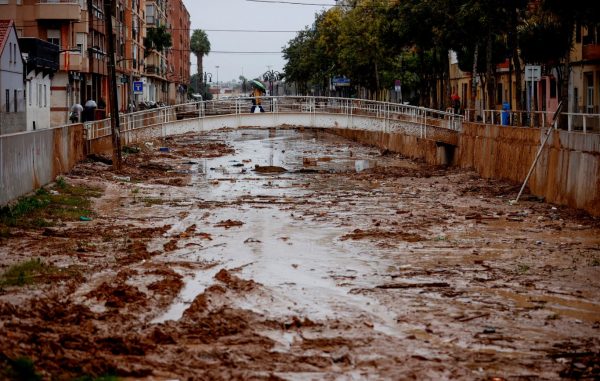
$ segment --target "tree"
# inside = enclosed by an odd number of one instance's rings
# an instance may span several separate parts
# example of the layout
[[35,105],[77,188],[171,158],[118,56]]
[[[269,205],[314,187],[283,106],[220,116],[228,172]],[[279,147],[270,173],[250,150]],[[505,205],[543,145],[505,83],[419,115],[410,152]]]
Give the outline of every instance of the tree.
[[[543,0],[541,8],[537,10],[541,17],[543,25],[534,26],[527,31],[532,35],[547,35],[554,36],[555,40],[540,40],[543,41],[552,41],[551,46],[543,45],[552,49],[552,55],[555,57],[546,57],[553,60],[557,63],[562,62],[557,68],[559,87],[559,98],[566,106],[568,103],[568,90],[570,66],[570,55],[573,45],[574,30],[578,25],[593,26],[600,24],[600,2],[587,0],[571,0],[567,2],[563,0]],[[528,38],[524,34],[523,38]]]
[[172,38],[170,33],[168,33],[165,25],[160,25],[156,27],[148,28],[146,37],[144,38],[143,42],[145,50],[145,57],[148,57],[152,51],[162,52],[172,46]]
[[287,62],[284,68],[285,76],[289,82],[296,82],[300,93],[307,94],[308,85],[312,78],[317,66],[315,62],[315,35],[316,37],[315,29],[308,27],[298,33],[295,38],[289,41],[287,46],[283,48],[283,54]]
[[190,49],[192,53],[196,56],[197,60],[197,72],[202,83],[203,67],[203,57],[209,54],[211,49],[211,45],[207,35],[205,31],[199,29],[195,29],[193,33],[191,38],[190,45]]

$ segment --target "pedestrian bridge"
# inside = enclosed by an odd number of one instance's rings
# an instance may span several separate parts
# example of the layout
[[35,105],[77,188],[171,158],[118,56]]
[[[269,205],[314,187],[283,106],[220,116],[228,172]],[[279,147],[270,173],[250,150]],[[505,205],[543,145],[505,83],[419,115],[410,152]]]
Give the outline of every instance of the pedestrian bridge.
[[[459,133],[462,128],[462,116],[450,113],[402,104],[343,98],[317,97],[284,97],[262,97],[261,101],[265,112],[251,113],[252,98],[240,98],[198,102],[142,111],[120,115],[120,135],[122,144],[129,144],[153,138],[192,132],[199,132],[225,128],[255,127],[260,128],[295,127],[341,130],[353,130],[401,134],[453,146],[457,146]],[[89,152],[104,151],[111,143],[111,132],[110,119],[85,124],[86,138]]]

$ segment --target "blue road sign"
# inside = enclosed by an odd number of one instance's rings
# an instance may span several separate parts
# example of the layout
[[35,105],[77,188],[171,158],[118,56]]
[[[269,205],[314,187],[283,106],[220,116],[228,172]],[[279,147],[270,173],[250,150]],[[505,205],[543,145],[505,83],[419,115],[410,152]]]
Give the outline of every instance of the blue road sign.
[[141,81],[134,81],[133,84],[133,90],[134,94],[143,94],[143,82]]

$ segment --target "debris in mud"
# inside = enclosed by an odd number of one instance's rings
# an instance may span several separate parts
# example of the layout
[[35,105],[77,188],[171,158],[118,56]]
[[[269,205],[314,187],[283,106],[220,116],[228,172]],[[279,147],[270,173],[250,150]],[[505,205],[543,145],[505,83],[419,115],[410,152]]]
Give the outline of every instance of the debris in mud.
[[355,229],[353,232],[345,235],[340,238],[342,241],[347,240],[359,240],[372,238],[373,239],[396,239],[408,242],[417,242],[426,240],[422,236],[412,233],[408,233],[400,231],[367,230]]
[[265,166],[255,165],[255,167],[254,171],[258,173],[264,173],[262,174],[271,173],[283,173],[288,171],[285,168],[277,166]]
[[238,227],[243,225],[244,224],[243,222],[229,219],[227,220],[221,221],[214,225],[216,227],[223,227],[226,229],[228,229],[232,227]]
[[450,287],[450,284],[446,282],[417,282],[415,283],[393,283],[376,286],[376,288],[383,289],[399,289],[420,288],[441,288]]
[[[401,159],[328,135],[288,130],[285,144],[247,156],[257,145],[255,139],[239,139],[241,132],[223,131],[158,139],[125,158],[124,169],[117,173],[104,164],[86,161],[68,175],[83,184],[100,184],[100,197],[66,217],[63,205],[50,218],[36,219],[6,231],[0,220],[0,270],[4,272],[32,254],[62,272],[52,272],[31,285],[0,288],[0,380],[8,359],[27,357],[43,379],[95,379],[107,374],[128,379],[286,379],[295,378],[451,379],[557,378],[595,379],[599,376],[598,301],[598,220],[567,208],[556,208],[533,199],[516,209],[499,198],[514,185],[484,180],[470,172]],[[289,175],[282,166],[268,178],[242,175],[230,165],[238,163],[272,163],[289,167]],[[326,169],[303,167],[302,156],[332,158]],[[250,136],[268,139],[281,131],[246,130]],[[376,166],[355,174],[357,157]],[[134,183],[113,182],[113,176],[130,176]],[[79,216],[93,216],[94,223],[80,224]],[[67,194],[56,187],[52,198]],[[203,160],[239,152],[230,158]],[[158,147],[170,147],[170,153],[159,153]],[[526,220],[527,224],[510,221],[514,218]],[[496,332],[483,333],[491,325]]]
[[257,283],[251,280],[245,280],[233,275],[226,269],[222,269],[216,274],[214,278],[227,285],[231,289],[238,291],[249,291],[253,289],[257,286]]

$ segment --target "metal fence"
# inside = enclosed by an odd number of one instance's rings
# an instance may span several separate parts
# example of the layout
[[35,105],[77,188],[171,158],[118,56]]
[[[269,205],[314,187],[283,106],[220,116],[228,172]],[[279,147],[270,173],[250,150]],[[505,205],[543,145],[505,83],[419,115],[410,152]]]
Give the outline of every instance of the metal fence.
[[[403,104],[346,98],[291,96],[269,97],[260,97],[260,105],[265,112],[278,114],[293,113],[345,115],[349,117],[356,116],[365,116],[380,119],[386,121],[401,121],[413,123],[416,125],[437,127],[455,131],[461,131],[464,117],[457,114]],[[198,119],[229,115],[250,115],[253,105],[253,98],[236,98],[230,99],[195,102],[152,109],[119,115],[121,133],[138,129],[153,127],[175,122],[185,119]],[[111,123],[109,119],[85,123],[86,137],[91,140],[111,135]]]
[[[470,109],[465,109],[465,121],[472,122],[495,125],[518,126],[540,128],[552,128],[554,120],[554,112],[544,111],[536,111],[532,112],[524,111],[517,111],[487,110],[478,111]],[[572,132],[595,133],[600,133],[600,114],[570,113],[564,112],[559,115],[559,119],[558,128]]]

